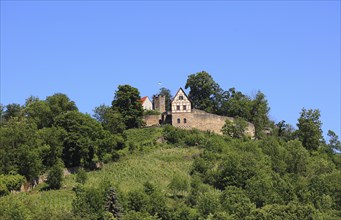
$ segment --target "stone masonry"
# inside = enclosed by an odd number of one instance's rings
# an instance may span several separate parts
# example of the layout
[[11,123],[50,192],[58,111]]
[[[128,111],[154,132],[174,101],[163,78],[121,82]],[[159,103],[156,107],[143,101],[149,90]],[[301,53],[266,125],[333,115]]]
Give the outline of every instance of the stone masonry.
[[[191,108],[191,103],[188,98],[184,91],[180,88],[175,96],[172,101],[171,112],[166,113],[165,109],[165,97],[163,96],[158,97],[154,96],[153,99],[154,109],[159,111],[161,113],[158,115],[147,115],[143,117],[147,127],[152,126],[157,126],[163,124],[169,123],[176,127],[184,129],[193,129],[193,128],[204,131],[211,131],[218,134],[222,134],[221,130],[224,125],[226,120],[234,121],[234,118],[212,114],[201,110]],[[254,137],[255,133],[255,128],[253,124],[248,122],[248,125],[245,132],[247,136]]]

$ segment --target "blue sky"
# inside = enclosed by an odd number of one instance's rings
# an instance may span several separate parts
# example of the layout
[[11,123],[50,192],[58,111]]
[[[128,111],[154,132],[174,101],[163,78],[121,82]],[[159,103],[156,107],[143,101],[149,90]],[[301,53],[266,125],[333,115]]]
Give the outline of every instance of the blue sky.
[[210,73],[223,89],[227,90],[232,87],[252,97],[259,90],[265,93],[271,107],[270,116],[275,121],[285,120],[294,126],[303,107],[321,110],[324,134],[330,128],[340,136],[340,83],[340,1],[244,1],[240,2],[230,1],[169,1],[165,2],[147,1],[51,1],[1,1],[1,104],[18,103],[23,104],[30,95],[38,96],[41,100],[57,92],[65,93],[75,102],[81,111],[92,114],[92,109],[101,104],[110,104],[118,85],[129,84],[139,89],[142,96],[156,94],[159,88],[158,81],[175,93],[179,87],[184,87],[188,75],[204,70]]

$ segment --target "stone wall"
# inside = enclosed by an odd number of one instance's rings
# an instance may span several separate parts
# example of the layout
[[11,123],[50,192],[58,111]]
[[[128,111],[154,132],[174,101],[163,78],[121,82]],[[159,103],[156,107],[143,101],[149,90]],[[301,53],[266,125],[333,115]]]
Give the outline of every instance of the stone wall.
[[146,124],[145,126],[148,127],[152,126],[156,126],[160,125],[160,120],[162,119],[161,114],[159,115],[147,115],[143,116],[143,119]]
[[[195,109],[194,110],[193,108],[191,113],[172,113],[172,124],[173,126],[185,129],[190,129],[195,128],[204,131],[212,131],[218,134],[222,134],[221,130],[224,125],[226,120],[229,119],[227,120],[233,121],[234,119],[230,117],[221,116],[213,114],[207,113],[207,112]],[[248,123],[248,126],[246,130],[246,134],[249,136],[253,137],[255,132],[253,123]]]
[[160,96],[162,95],[156,96],[154,94],[153,99],[153,109],[162,113],[166,112],[166,100],[165,96]]

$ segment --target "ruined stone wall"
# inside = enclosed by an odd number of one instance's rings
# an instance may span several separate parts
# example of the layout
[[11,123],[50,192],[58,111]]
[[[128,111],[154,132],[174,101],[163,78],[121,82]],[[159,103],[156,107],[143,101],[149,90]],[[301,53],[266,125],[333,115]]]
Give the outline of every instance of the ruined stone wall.
[[[172,113],[172,124],[173,126],[185,129],[190,129],[195,128],[204,131],[212,131],[218,134],[222,134],[221,130],[224,125],[227,119],[233,122],[234,118],[222,116],[217,115],[208,113],[207,112],[195,109],[194,110],[193,108],[191,113]],[[253,123],[248,123],[248,126],[246,130],[246,134],[249,136],[253,137],[255,132]]]
[[165,96],[164,96],[158,95],[160,96],[153,96],[153,100],[154,110],[156,110],[162,113],[166,112],[166,101]]
[[147,115],[143,116],[143,119],[146,124],[145,126],[148,127],[152,126],[156,126],[160,125],[160,120],[162,119],[161,114],[159,115]]

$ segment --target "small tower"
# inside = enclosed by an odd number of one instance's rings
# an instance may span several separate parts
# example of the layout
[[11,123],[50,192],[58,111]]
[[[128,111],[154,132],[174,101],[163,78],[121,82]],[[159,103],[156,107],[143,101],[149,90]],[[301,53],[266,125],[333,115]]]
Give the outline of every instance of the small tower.
[[165,96],[160,96],[162,95],[155,96],[154,94],[153,99],[153,109],[159,111],[161,113],[167,112],[166,111],[166,105]]

